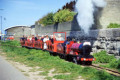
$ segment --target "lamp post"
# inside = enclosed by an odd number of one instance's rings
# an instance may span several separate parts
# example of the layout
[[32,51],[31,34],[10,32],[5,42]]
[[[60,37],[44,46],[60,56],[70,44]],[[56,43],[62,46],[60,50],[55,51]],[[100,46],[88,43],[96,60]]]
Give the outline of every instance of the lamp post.
[[1,17],[1,35],[2,33],[2,15]]
[[[0,16],[1,20],[1,41],[2,39],[2,16]],[[0,9],[2,11],[4,9]]]

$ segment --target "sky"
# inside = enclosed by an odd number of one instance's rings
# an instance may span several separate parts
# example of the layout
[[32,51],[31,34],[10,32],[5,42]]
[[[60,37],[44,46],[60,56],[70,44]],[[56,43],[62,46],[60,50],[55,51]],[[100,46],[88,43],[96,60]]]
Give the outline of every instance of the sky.
[[[71,0],[0,0],[0,16],[2,16],[2,25],[3,23],[2,28],[3,28],[2,31],[8,28],[15,26],[23,25],[24,26],[29,26],[34,24],[35,22],[36,21],[44,16],[48,13],[51,12],[55,12],[59,9],[61,9],[63,5],[64,5],[68,2],[73,1]],[[1,23],[1,18],[0,21]],[[4,10],[1,10],[2,9]],[[1,24],[0,26],[1,27]],[[1,31],[1,28],[0,29]]]

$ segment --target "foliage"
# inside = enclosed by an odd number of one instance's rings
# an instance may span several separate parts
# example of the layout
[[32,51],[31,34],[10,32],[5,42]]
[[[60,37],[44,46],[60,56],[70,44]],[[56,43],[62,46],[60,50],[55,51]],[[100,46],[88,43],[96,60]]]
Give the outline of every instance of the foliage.
[[61,23],[62,22],[72,21],[74,17],[75,14],[76,16],[76,13],[72,11],[68,10],[70,9],[65,9],[63,10],[58,11],[60,12],[55,13],[54,17],[53,17],[55,22]]
[[34,67],[38,66],[41,67],[42,71],[43,70],[45,71],[39,75],[47,75],[49,70],[54,69],[55,69],[55,72],[53,73],[60,73],[64,74],[65,73],[71,73],[69,74],[61,75],[61,74],[57,74],[53,77],[47,77],[47,79],[51,80],[53,78],[59,79],[70,80],[74,80],[78,78],[78,76],[82,76],[84,78],[88,80],[104,80],[102,79],[107,80],[120,80],[120,78],[116,77],[111,75],[106,72],[102,71],[99,71],[95,69],[88,67],[82,67],[79,65],[73,64],[75,63],[64,61],[62,58],[61,60],[58,56],[54,57],[56,56],[51,56],[48,52],[40,50],[31,49],[21,48],[6,46],[3,45],[7,43],[9,46],[9,44],[12,45],[19,45],[19,44],[15,42],[11,42],[12,41],[8,42],[2,42],[2,48],[6,53],[8,57],[12,59],[13,60],[21,62],[29,66],[34,66]]
[[120,28],[120,24],[115,23],[111,23],[106,27],[109,28]]
[[42,24],[44,26],[54,24],[54,20],[53,19],[54,13],[48,13],[48,14],[39,20],[38,23]]
[[118,61],[113,55],[109,55],[105,52],[107,51],[102,51],[98,53],[96,53],[93,55],[96,59],[97,60],[93,63],[108,63],[105,65],[101,65],[104,67],[112,68],[120,70],[120,58]]
[[119,69],[120,71],[120,58],[119,60],[113,59],[109,64],[108,66],[111,68]]
[[99,63],[97,62],[102,63],[110,63],[112,59],[116,59],[115,58],[113,55],[109,55],[105,52],[107,51],[102,51],[98,53],[96,53],[93,55],[96,59],[96,63]]
[[52,13],[49,13],[45,16],[39,20],[35,22],[36,24],[39,23],[44,26],[49,25],[56,23],[67,22],[68,21],[72,21],[74,17],[75,14],[76,16],[76,13],[72,11],[71,11],[68,9],[62,9],[64,10],[59,10],[61,11],[54,13],[56,14]]

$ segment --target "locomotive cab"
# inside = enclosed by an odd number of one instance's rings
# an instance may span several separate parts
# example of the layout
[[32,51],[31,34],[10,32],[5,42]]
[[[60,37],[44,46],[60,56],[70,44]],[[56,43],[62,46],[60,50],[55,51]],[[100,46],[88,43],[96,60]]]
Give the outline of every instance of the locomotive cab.
[[54,50],[52,51],[57,52],[63,54],[64,52],[64,48],[63,44],[66,39],[66,32],[55,32],[53,33],[54,37]]

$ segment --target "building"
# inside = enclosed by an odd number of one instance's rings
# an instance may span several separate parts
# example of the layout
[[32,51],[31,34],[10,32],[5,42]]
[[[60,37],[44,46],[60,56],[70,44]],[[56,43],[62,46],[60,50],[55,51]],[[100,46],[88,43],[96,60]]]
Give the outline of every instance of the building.
[[36,35],[35,32],[35,25],[32,25],[30,26],[31,30],[31,35]]
[[5,34],[8,36],[14,36],[16,40],[17,40],[24,35],[26,36],[31,35],[35,35],[35,28],[33,24],[32,26],[28,27],[30,26],[16,26],[5,29]]

